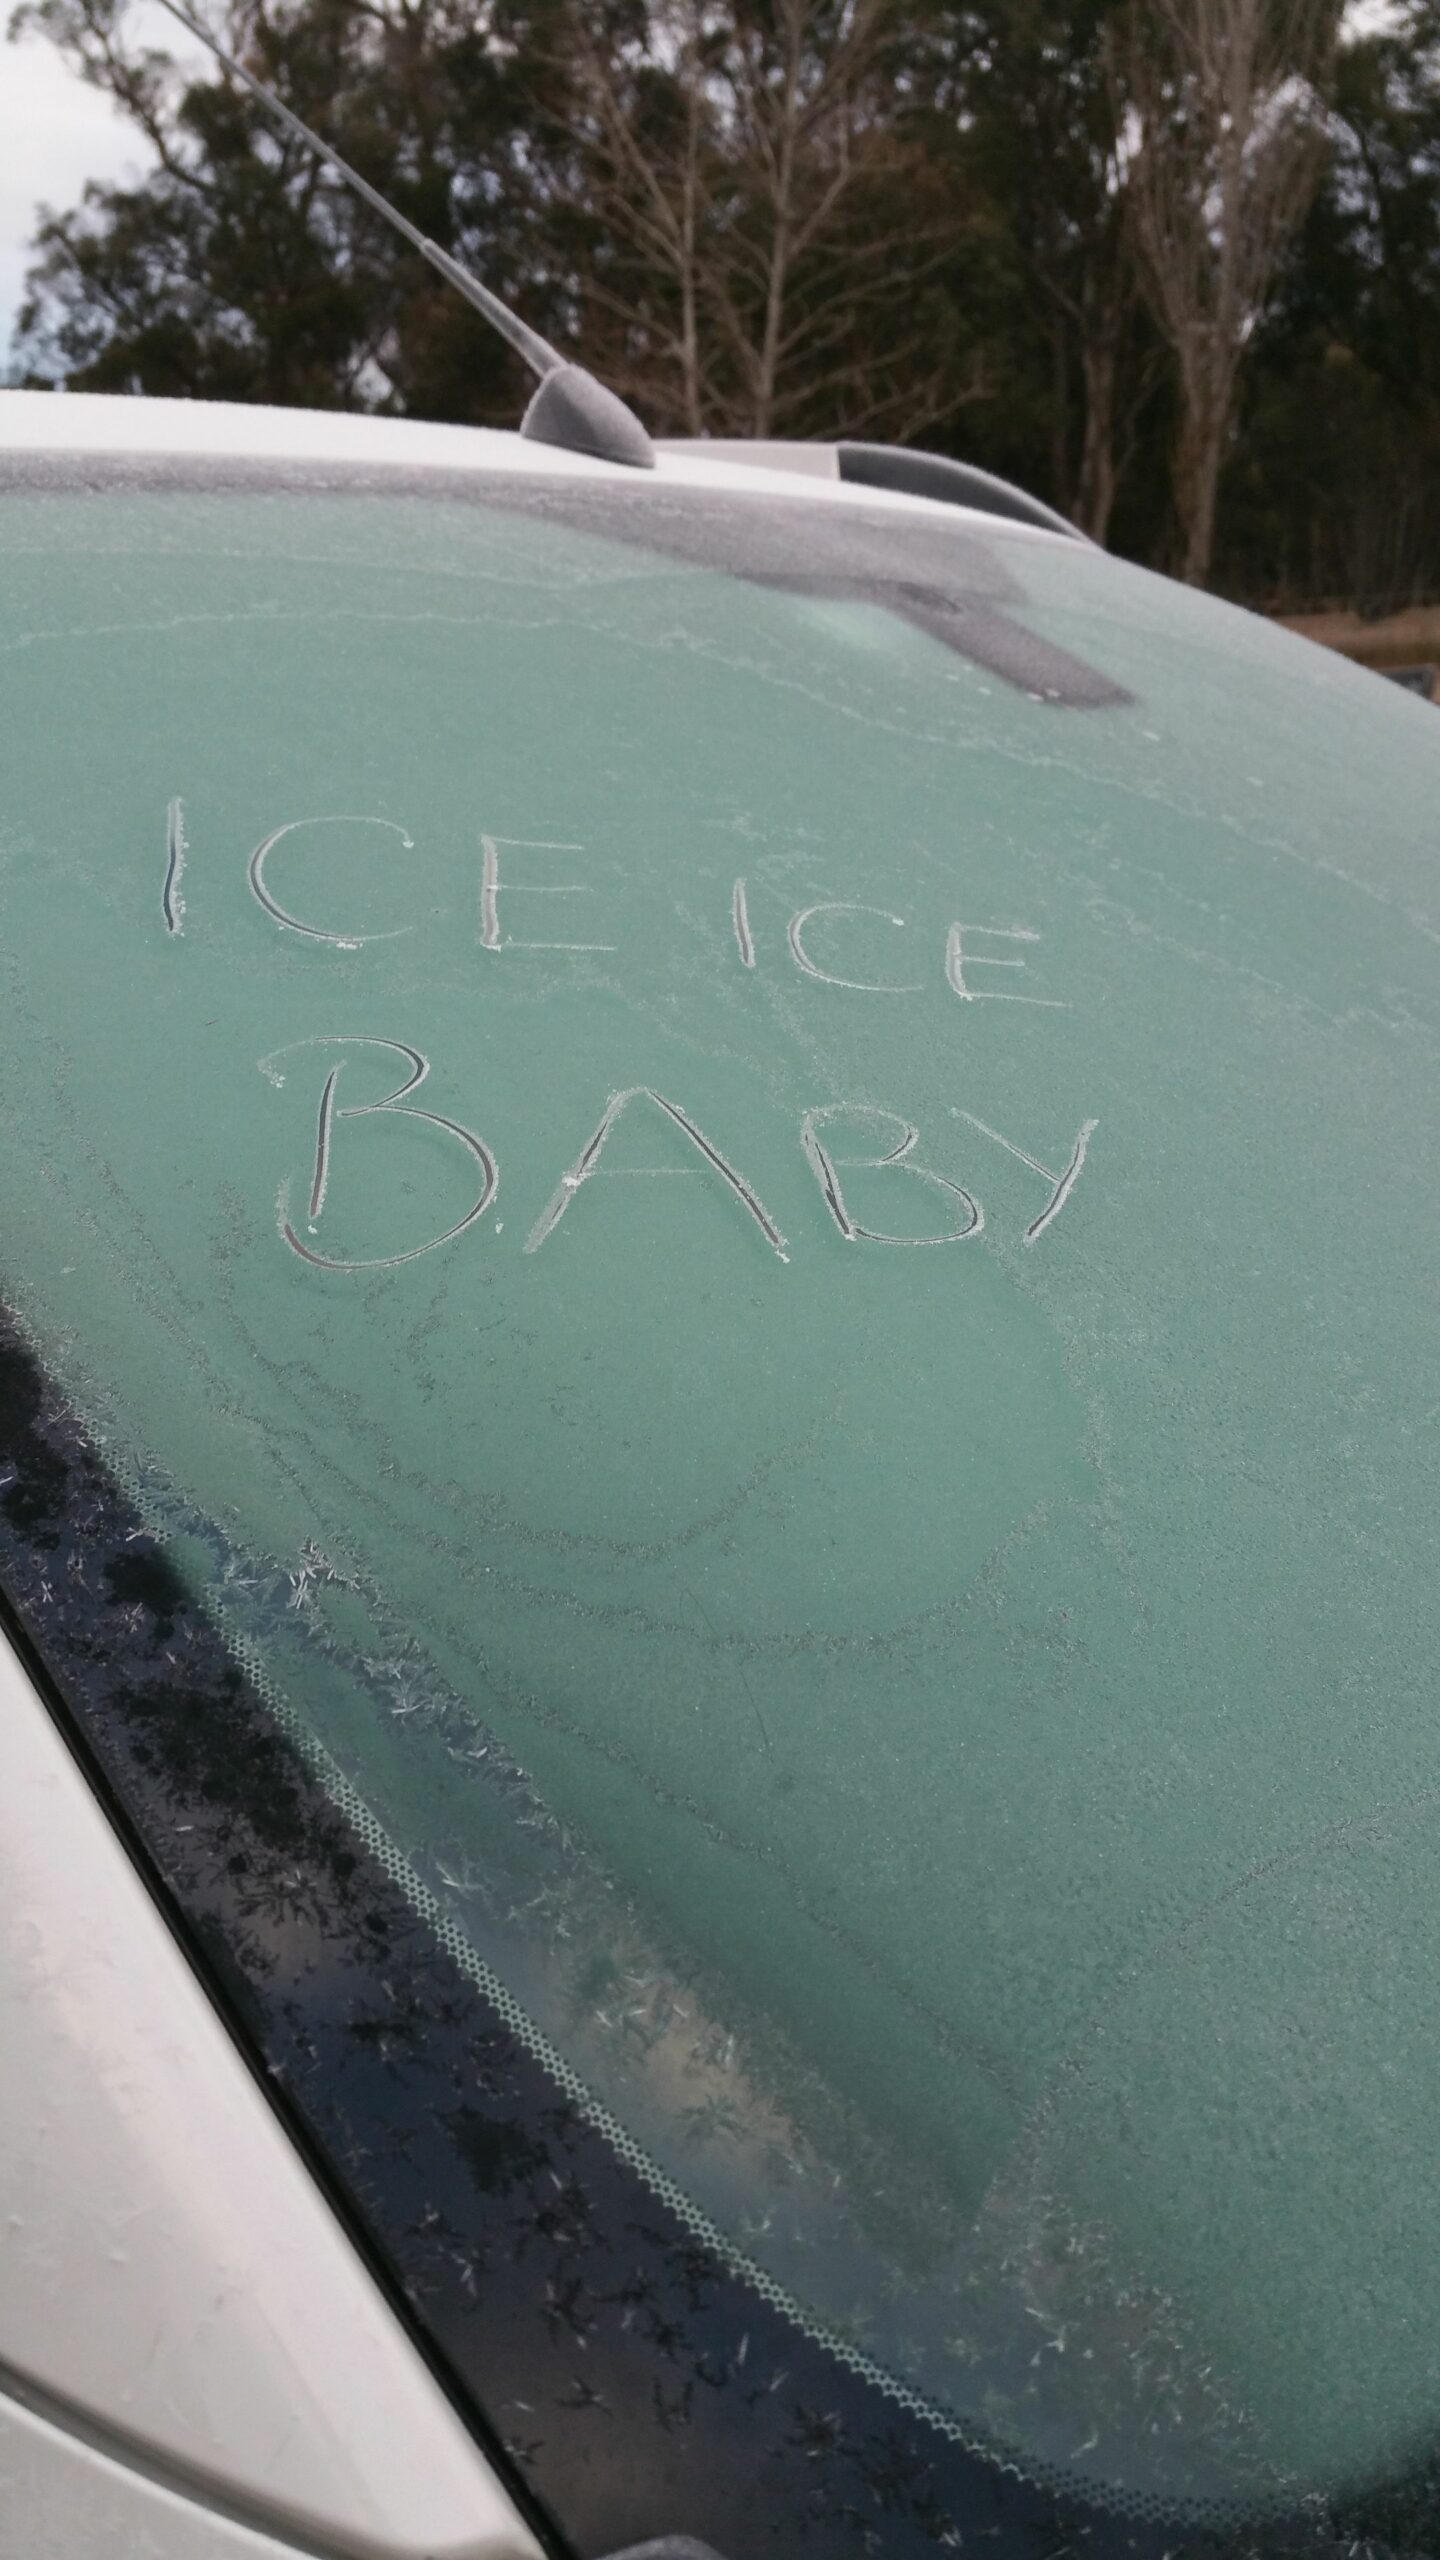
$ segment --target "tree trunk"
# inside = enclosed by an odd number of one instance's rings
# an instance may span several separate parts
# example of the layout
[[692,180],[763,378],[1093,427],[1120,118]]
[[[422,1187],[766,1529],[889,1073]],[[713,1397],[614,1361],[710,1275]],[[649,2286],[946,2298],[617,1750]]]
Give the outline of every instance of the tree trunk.
[[1129,116],[1133,140],[1125,192],[1146,298],[1175,361],[1180,414],[1173,464],[1174,495],[1181,532],[1181,575],[1189,583],[1205,583],[1213,557],[1217,492],[1243,362],[1274,290],[1282,256],[1316,190],[1326,151],[1325,91],[1332,76],[1341,0],[1131,0],[1116,22],[1117,113]]
[[1067,333],[1062,319],[1057,314],[1052,320],[1050,333],[1052,384],[1050,402],[1051,451],[1050,480],[1054,503],[1063,512],[1068,512],[1070,505],[1070,461],[1072,418],[1069,384],[1070,371]]
[[758,358],[753,430],[758,439],[772,435],[781,335],[789,277],[794,206],[796,124],[799,102],[799,49],[803,13],[793,6],[789,17],[779,139],[774,156],[775,171],[771,242],[762,334]]
[[1085,419],[1074,514],[1080,529],[1102,546],[1107,537],[1116,488],[1115,441],[1115,410],[1117,346],[1109,333],[1087,339],[1082,350],[1082,368],[1085,394]]
[[1182,417],[1176,444],[1173,472],[1174,494],[1181,535],[1180,575],[1185,582],[1201,586],[1208,580],[1213,555],[1219,479],[1233,396],[1230,388],[1209,383],[1182,391]]
[[698,112],[692,81],[692,94],[687,101],[687,149],[682,194],[681,227],[680,329],[681,406],[689,436],[700,437],[704,424],[700,383],[699,322],[696,283],[697,252]]

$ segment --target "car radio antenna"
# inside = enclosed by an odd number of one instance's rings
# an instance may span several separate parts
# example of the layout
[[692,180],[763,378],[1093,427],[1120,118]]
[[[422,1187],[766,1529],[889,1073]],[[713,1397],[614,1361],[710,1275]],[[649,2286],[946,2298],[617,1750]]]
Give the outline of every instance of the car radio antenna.
[[646,431],[629,407],[585,369],[570,362],[436,242],[428,238],[223,46],[180,0],[162,0],[162,5],[284,124],[417,250],[491,324],[538,377],[538,386],[521,421],[521,435],[596,458],[643,468],[654,467],[654,449]]

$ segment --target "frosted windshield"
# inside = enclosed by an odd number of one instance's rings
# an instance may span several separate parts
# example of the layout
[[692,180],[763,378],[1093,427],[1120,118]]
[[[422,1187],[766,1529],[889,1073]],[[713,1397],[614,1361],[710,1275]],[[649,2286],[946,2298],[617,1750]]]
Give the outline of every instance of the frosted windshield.
[[676,493],[577,500],[520,485],[483,492],[142,488],[0,497],[3,1291],[196,1590],[416,1902],[650,2180],[776,2297],[967,2442],[1119,2500],[1251,2512],[1403,2466],[1440,2419],[1435,1672],[1440,725],[1425,707],[1261,625],[1072,546],[921,518],[887,587],[895,515],[797,502],[710,539]]

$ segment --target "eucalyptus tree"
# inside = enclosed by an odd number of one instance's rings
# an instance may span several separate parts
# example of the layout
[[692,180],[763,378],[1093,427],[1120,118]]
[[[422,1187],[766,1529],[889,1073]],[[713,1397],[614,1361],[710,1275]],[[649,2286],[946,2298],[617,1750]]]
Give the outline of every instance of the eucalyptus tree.
[[1179,400],[1172,478],[1181,536],[1179,567],[1186,580],[1204,582],[1212,559],[1220,474],[1234,424],[1242,365],[1276,285],[1285,252],[1320,182],[1331,137],[1328,108],[1342,0],[1129,0],[1111,29],[1111,54],[1125,164],[1124,196],[1140,276],[1153,316],[1171,352]]

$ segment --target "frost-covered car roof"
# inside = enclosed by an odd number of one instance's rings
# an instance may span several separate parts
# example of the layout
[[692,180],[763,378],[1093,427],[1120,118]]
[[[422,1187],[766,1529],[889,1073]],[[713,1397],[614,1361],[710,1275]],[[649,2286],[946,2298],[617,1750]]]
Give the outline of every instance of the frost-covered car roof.
[[[0,452],[130,454],[306,461],[356,467],[521,473],[541,479],[565,477],[614,482],[636,478],[622,467],[500,430],[421,421],[221,402],[0,390]],[[656,447],[654,480],[667,487],[727,488],[742,494],[767,491],[830,505],[855,505],[858,495],[826,470],[738,461],[731,446],[722,453],[664,443]],[[936,502],[900,491],[866,489],[861,502],[888,511],[930,511]]]

